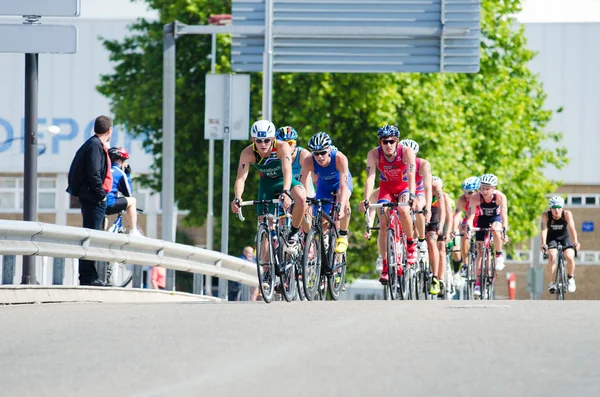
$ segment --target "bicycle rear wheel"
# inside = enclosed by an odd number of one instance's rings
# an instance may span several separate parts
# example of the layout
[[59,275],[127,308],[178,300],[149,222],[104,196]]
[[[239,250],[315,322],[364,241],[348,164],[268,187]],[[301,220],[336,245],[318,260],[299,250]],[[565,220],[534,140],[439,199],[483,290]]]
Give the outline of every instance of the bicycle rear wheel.
[[257,243],[256,247],[257,251],[257,270],[259,289],[263,298],[266,303],[270,303],[273,299],[275,286],[275,280],[276,276],[275,272],[274,259],[272,249],[270,233],[266,226],[260,225],[258,230],[256,239]]
[[329,239],[332,243],[329,248],[329,253],[328,257],[330,266],[332,270],[332,274],[328,276],[328,290],[332,300],[338,300],[344,284],[346,269],[346,253],[335,253],[336,242],[338,235],[338,231],[334,228],[330,228],[329,235]]
[[321,243],[319,234],[315,228],[311,228],[307,234],[303,254],[301,270],[303,287],[305,296],[308,301],[314,300],[319,288],[321,273]]
[[124,288],[128,286],[131,282],[133,277],[133,265],[128,265],[123,263],[115,262],[109,262],[107,268],[107,282],[114,287],[119,287]]
[[399,285],[397,272],[397,268],[398,264],[397,261],[398,256],[397,255],[396,248],[395,233],[393,229],[387,229],[387,249],[388,271],[388,287],[390,291],[390,299],[395,300],[399,299]]
[[564,267],[564,263],[561,256],[558,259],[558,264],[557,268],[555,286],[556,284],[556,292],[557,300],[565,300],[566,280],[565,272]]
[[[294,298],[296,284],[295,269],[296,265],[295,264],[299,254],[290,254],[282,250],[281,260],[280,285],[282,294],[284,298],[287,302],[291,302]],[[280,244],[284,244],[283,241],[283,236],[280,240]]]

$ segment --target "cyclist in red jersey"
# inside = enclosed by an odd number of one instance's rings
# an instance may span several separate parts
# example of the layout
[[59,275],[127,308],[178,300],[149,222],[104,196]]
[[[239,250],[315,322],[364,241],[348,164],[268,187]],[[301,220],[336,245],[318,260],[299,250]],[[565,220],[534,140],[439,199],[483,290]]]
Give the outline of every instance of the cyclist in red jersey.
[[[399,130],[394,126],[387,125],[378,129],[379,146],[368,152],[366,173],[367,175],[364,198],[359,207],[359,211],[364,212],[368,209],[369,198],[374,188],[376,169],[380,171],[380,186],[378,198],[378,202],[390,202],[395,201],[407,203],[410,201],[414,210],[418,205],[415,194],[416,190],[415,176],[416,172],[416,161],[414,151],[410,148],[399,145]],[[398,210],[402,226],[407,238],[407,263],[412,264],[416,263],[415,244],[413,240],[413,227],[409,206],[400,206]],[[379,232],[378,237],[378,248],[383,260],[383,267],[379,281],[386,284],[388,280],[387,245],[386,233]],[[389,224],[388,208],[381,208],[379,212],[380,225]]]
[[[466,265],[467,255],[470,248],[470,243],[469,238],[466,237],[466,223],[469,213],[469,201],[475,194],[479,192],[481,183],[479,177],[473,176],[464,180],[462,184],[463,195],[459,197],[456,203],[456,208],[453,220],[452,231],[453,237],[459,233],[464,236],[461,238],[457,238],[460,250],[459,252],[453,251],[452,257],[453,265],[453,269],[455,273],[455,281],[458,282],[460,275],[456,276],[461,269]],[[474,218],[474,225],[477,221],[477,212]]]

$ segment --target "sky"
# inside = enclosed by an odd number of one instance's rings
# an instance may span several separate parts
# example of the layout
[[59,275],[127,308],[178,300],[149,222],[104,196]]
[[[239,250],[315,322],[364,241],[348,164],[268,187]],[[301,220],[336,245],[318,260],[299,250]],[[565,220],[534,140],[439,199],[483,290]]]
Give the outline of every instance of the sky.
[[[523,0],[523,12],[516,17],[523,23],[532,22],[600,22],[600,0]],[[133,4],[128,0],[81,0],[81,18],[89,18],[110,19],[114,18],[133,19],[137,17],[152,18],[157,18],[157,12],[153,11],[148,11],[146,3],[142,0],[136,0]]]

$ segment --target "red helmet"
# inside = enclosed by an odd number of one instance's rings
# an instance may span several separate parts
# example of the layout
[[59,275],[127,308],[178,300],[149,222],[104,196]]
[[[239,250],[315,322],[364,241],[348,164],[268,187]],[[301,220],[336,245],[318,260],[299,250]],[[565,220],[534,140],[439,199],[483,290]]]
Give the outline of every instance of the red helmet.
[[108,152],[109,156],[111,160],[111,161],[120,160],[125,160],[129,159],[129,155],[126,149],[121,147],[113,147],[108,150]]

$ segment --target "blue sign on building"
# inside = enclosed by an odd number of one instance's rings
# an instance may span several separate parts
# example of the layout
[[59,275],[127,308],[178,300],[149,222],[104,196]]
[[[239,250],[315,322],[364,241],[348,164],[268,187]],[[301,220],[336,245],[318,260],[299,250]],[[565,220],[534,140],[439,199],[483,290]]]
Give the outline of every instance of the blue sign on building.
[[594,222],[589,221],[587,222],[583,222],[582,225],[582,232],[593,232],[594,230]]

